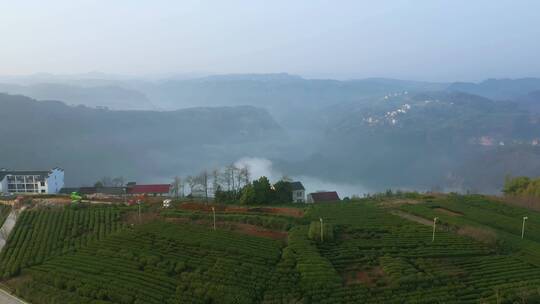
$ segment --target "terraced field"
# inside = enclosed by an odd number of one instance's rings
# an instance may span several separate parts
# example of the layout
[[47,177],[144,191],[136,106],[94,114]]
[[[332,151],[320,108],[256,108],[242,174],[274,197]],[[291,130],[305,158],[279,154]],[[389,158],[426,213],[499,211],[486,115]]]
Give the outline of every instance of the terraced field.
[[[260,226],[265,229],[276,229],[289,235],[286,240],[255,236],[221,226],[213,231],[210,213],[191,210],[173,210],[164,212],[153,221],[135,226],[122,224],[121,210],[114,207],[94,207],[83,210],[42,210],[25,212],[8,243],[8,249],[0,253],[0,264],[6,277],[5,282],[30,303],[120,303],[124,304],[157,303],[435,303],[535,303],[540,299],[540,269],[533,254],[539,244],[534,235],[539,214],[506,205],[493,205],[482,197],[471,196],[463,197],[448,196],[438,199],[423,199],[422,203],[393,205],[369,200],[354,202],[315,205],[308,208],[302,218],[280,214],[254,214],[244,210],[237,214],[231,209],[220,209],[216,217],[221,224],[225,223]],[[433,227],[392,214],[397,210],[429,219],[437,215],[441,221],[432,242]],[[459,230],[469,226],[479,229],[489,228],[496,238],[497,242],[484,242]],[[515,230],[513,218],[529,215],[531,225],[525,240]],[[322,217],[324,238],[319,237]]]
[[[505,204],[497,201],[493,201],[481,196],[458,196],[454,195],[428,201],[422,204],[406,205],[401,205],[400,210],[428,219],[432,219],[437,216],[441,224],[453,228],[474,227],[495,234],[498,242],[499,246],[505,248],[509,251],[514,252],[518,257],[536,265],[540,267],[540,213],[530,210]],[[521,238],[523,219],[524,216],[528,217],[525,226],[525,230],[524,239]],[[450,214],[447,212],[441,212],[441,207],[454,213],[459,215]]]
[[123,226],[120,220],[119,210],[112,207],[96,207],[77,210],[60,208],[32,210],[25,211],[21,214],[0,255],[0,273],[5,279],[19,274],[22,268],[41,263],[51,257],[74,251],[94,241],[99,241],[109,234],[119,229]]

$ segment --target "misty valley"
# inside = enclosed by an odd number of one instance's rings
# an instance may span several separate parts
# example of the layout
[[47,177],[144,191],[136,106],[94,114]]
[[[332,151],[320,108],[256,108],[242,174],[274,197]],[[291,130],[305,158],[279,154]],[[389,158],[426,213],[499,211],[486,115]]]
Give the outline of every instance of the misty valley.
[[[18,79],[19,84],[0,85],[5,94],[0,95],[0,120],[12,127],[0,130],[1,151],[4,167],[24,169],[61,166],[69,172],[68,186],[91,185],[102,176],[121,176],[153,182],[169,182],[172,176],[194,174],[204,169],[220,168],[243,158],[251,158],[271,162],[271,168],[262,168],[265,175],[284,175],[311,179],[317,191],[329,184],[341,184],[345,195],[371,193],[389,189],[430,190],[484,193],[499,193],[505,175],[537,175],[540,171],[540,113],[537,108],[540,79],[490,80],[478,83],[435,83],[380,79],[342,81],[328,80],[312,80],[286,74],[250,75],[212,76],[186,80],[165,79],[156,81],[108,80],[105,75],[92,75],[97,78],[76,77],[57,79],[53,75]],[[351,192],[348,186],[357,187],[356,192]]]

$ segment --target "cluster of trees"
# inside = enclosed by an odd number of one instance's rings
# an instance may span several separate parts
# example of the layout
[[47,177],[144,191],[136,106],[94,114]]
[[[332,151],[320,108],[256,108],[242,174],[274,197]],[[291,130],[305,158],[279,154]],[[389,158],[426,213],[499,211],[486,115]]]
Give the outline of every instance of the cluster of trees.
[[213,195],[215,202],[222,203],[263,204],[287,203],[292,201],[292,190],[290,182],[286,177],[272,185],[267,177],[262,177],[251,182],[251,174],[247,166],[239,167],[233,164],[231,164],[220,169],[208,170],[204,170],[198,175],[184,177],[186,178],[175,177],[172,183],[172,192],[175,197],[184,197],[187,190],[187,196],[194,197],[201,197],[207,199]]
[[[188,197],[198,197],[207,200],[213,195],[215,201],[219,203],[264,204],[288,203],[292,201],[292,189],[290,181],[286,176],[279,181],[272,185],[267,177],[262,177],[251,182],[251,174],[247,166],[239,167],[233,164],[231,164],[220,169],[204,170],[199,175],[192,175],[185,177],[175,176],[171,184],[171,191],[173,196],[177,198]],[[97,187],[121,187],[125,185],[125,179],[122,177],[104,177],[94,184]]]
[[122,187],[125,185],[126,181],[124,177],[120,176],[116,177],[104,176],[94,184],[94,187],[98,188],[109,187]]
[[221,169],[203,170],[200,174],[183,178],[177,176],[173,179],[172,186],[172,192],[175,197],[184,197],[187,189],[188,193],[187,196],[194,196],[203,197],[208,200],[212,193],[222,192],[226,192],[230,195],[240,192],[246,185],[250,183],[250,173],[248,167],[238,167],[232,164]]
[[505,181],[503,192],[507,195],[515,195],[533,197],[540,197],[540,178],[532,179],[528,177],[522,176],[513,178],[508,176]]
[[290,181],[284,178],[272,185],[267,177],[263,176],[258,179],[243,185],[243,187],[226,191],[222,190],[218,187],[215,193],[215,201],[221,203],[238,203],[247,205],[250,204],[267,204],[288,203],[292,201],[292,189]]

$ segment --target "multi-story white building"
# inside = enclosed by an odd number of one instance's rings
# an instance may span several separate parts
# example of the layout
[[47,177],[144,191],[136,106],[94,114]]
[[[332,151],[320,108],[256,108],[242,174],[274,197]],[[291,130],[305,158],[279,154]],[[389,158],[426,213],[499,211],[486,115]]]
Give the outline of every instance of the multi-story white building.
[[5,169],[0,169],[0,193],[29,193],[52,194],[58,193],[64,185],[64,170],[60,168],[55,168],[48,171],[12,171]]
[[297,181],[298,182],[291,182],[292,197],[292,201],[295,203],[305,203],[305,189],[302,183]]

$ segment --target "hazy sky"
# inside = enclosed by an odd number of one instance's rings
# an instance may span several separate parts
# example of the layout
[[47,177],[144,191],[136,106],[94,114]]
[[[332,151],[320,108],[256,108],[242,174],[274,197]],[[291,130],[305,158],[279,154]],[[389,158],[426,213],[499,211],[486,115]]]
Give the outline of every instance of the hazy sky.
[[88,1],[78,0],[48,1],[0,0],[0,74],[24,74],[40,72],[61,73],[81,73],[91,71],[124,74],[145,74],[201,72],[205,73],[286,72],[312,77],[356,78],[371,77],[387,77],[432,80],[476,80],[489,77],[511,77],[540,76],[540,0],[459,0],[363,1],[271,0],[160,1],[116,0]]

